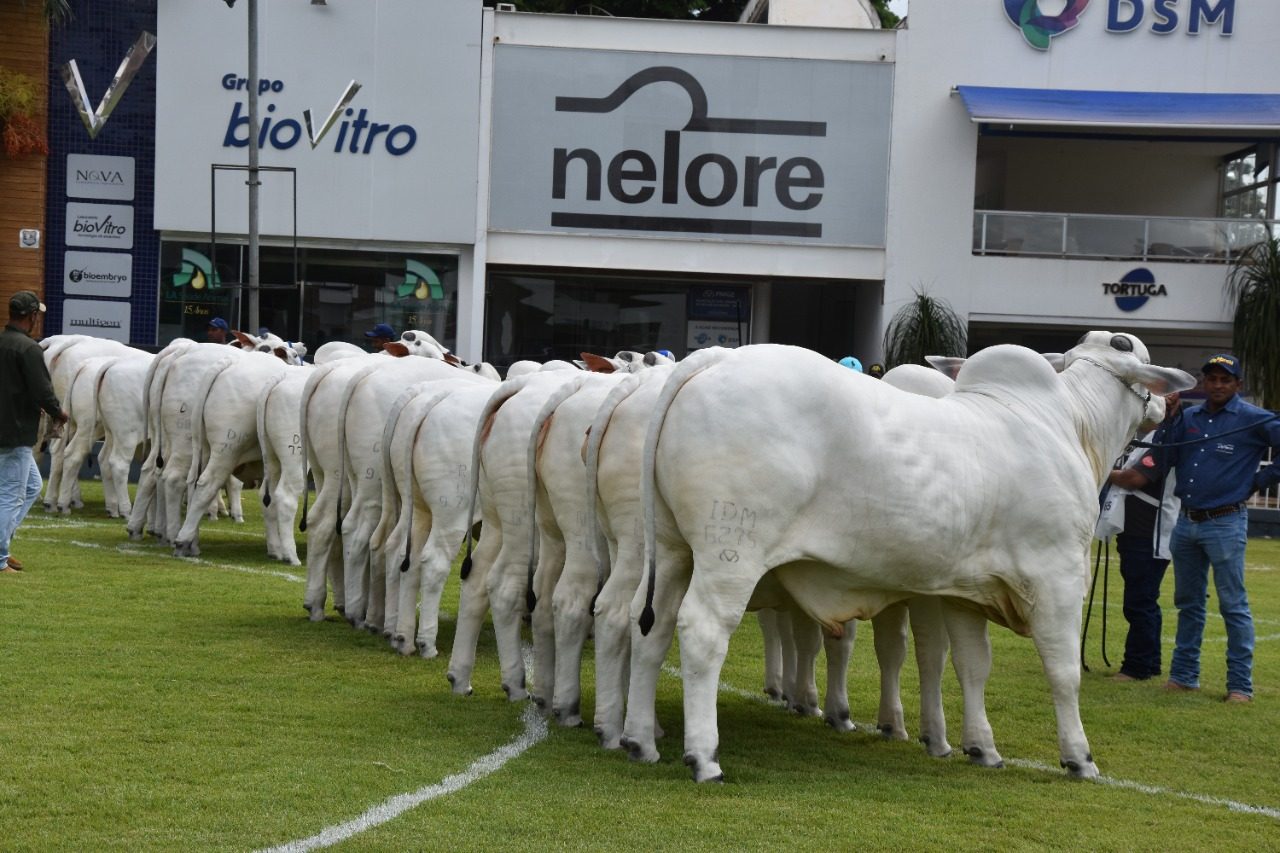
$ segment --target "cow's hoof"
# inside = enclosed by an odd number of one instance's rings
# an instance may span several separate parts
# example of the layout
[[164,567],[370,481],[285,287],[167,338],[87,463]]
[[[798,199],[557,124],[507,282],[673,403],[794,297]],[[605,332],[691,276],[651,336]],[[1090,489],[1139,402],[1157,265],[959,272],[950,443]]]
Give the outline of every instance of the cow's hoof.
[[424,659],[430,660],[436,658],[438,655],[438,649],[434,643],[420,643],[418,646],[420,656]]
[[615,733],[611,734],[602,726],[596,725],[594,729],[600,748],[607,750],[617,750],[622,748],[620,735]]
[[898,727],[893,723],[880,723],[877,727],[882,738],[886,740],[892,740],[905,741],[909,739],[908,733],[903,729]]
[[1063,760],[1061,764],[1073,778],[1086,779],[1091,779],[1099,776],[1099,770],[1089,754],[1084,762],[1078,762],[1074,760]]
[[126,528],[127,534],[130,541],[141,541],[144,537],[143,533],[137,530]]
[[473,691],[471,686],[451,672],[448,672],[446,677],[451,686],[452,692],[458,695],[467,696],[472,695]]
[[71,509],[68,505],[68,507],[60,507],[59,514],[65,517],[69,517],[71,513]]
[[583,721],[580,712],[580,707],[578,702],[574,702],[569,708],[558,708],[553,710],[558,723],[561,727],[572,728],[582,727]]
[[620,739],[620,745],[627,750],[629,759],[641,763],[656,763],[659,759],[659,752],[651,745],[645,744],[624,735]]
[[307,609],[309,614],[309,621],[314,622],[319,622],[324,621],[325,617],[324,609],[321,607],[312,608],[303,606]]
[[683,758],[685,765],[691,767],[694,782],[724,783],[724,776],[716,760],[704,763],[691,753],[686,753]]
[[815,705],[803,703],[793,703],[790,707],[791,711],[800,716],[807,717],[821,716],[821,710]]
[[841,732],[847,732],[854,731],[855,727],[850,718],[849,710],[843,710],[837,715],[829,715],[825,716],[824,720],[827,725],[836,731]]
[[[547,711],[547,703],[545,698],[537,694],[530,694],[529,697],[535,706],[542,710]],[[506,688],[504,684],[504,691]]]
[[80,499],[73,499],[70,505],[73,508],[79,509],[84,507],[84,502]]
[[766,687],[763,692],[771,699],[776,701],[781,700],[784,698],[780,690],[774,687]]
[[524,686],[512,686],[504,683],[501,686],[509,701],[514,702],[522,701],[530,697]]
[[919,740],[925,746],[927,754],[936,758],[949,758],[953,751],[950,745],[944,740],[936,741],[928,735],[922,735]]
[[1005,766],[1002,758],[994,750],[986,751],[979,747],[967,747],[963,750],[969,758],[971,762],[980,766],[997,769],[1001,769]]

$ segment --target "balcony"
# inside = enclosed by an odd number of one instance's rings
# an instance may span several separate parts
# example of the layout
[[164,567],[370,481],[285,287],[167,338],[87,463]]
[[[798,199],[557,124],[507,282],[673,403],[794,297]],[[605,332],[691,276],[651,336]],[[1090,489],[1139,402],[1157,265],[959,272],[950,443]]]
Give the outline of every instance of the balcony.
[[1028,256],[1085,259],[1215,263],[1226,264],[1250,246],[1280,234],[1280,220],[1209,219],[976,210],[974,214],[973,253],[977,255]]

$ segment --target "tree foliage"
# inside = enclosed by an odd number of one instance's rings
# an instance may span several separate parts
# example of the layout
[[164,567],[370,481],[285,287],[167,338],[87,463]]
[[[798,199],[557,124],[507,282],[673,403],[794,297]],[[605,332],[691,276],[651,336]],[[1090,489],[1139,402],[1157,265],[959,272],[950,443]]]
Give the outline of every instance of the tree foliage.
[[1235,354],[1243,361],[1249,387],[1261,398],[1263,405],[1269,408],[1280,406],[1280,239],[1270,238],[1249,247],[1234,259],[1227,278],[1227,295],[1234,305],[1233,328],[1233,346]]
[[918,290],[914,299],[896,313],[886,328],[883,343],[886,370],[902,364],[926,364],[925,357],[930,355],[961,356],[966,355],[967,325],[945,301],[936,299]]

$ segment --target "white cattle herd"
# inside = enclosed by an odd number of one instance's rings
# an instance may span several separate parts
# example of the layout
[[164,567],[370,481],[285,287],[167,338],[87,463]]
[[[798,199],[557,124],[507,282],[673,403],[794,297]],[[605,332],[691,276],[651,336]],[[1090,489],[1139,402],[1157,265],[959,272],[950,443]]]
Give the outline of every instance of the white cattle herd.
[[[530,697],[566,727],[582,724],[580,672],[586,640],[595,638],[595,730],[602,746],[650,763],[658,759],[655,697],[660,668],[678,628],[684,703],[684,759],[697,781],[720,780],[716,707],[720,672],[731,635],[748,609],[758,611],[765,638],[765,690],[801,714],[821,715],[836,730],[852,730],[845,685],[856,620],[872,620],[881,675],[879,727],[886,737],[907,738],[897,684],[911,626],[921,678],[920,738],[932,756],[950,754],[941,702],[941,676],[949,649],[964,694],[963,750],[975,763],[1001,765],[982,698],[991,663],[988,620],[1033,637],[1052,691],[1062,764],[1076,777],[1098,775],[1080,720],[1078,640],[1098,491],[1110,464],[1140,425],[1163,418],[1163,394],[1195,385],[1187,372],[1151,365],[1144,344],[1129,334],[1094,331],[1060,356],[997,345],[970,357],[896,368],[877,381],[805,349],[776,345],[703,350],[677,364],[659,353],[583,354],[581,362],[515,363],[504,380],[489,365],[466,365],[423,332],[411,331],[376,355],[346,344],[328,343],[306,364],[302,345],[237,333],[232,347],[178,339],[155,355],[90,336],[53,336],[42,343],[56,391],[71,417],[62,436],[52,439],[45,509],[65,514],[81,504],[76,471],[97,440],[107,512],[127,519],[130,538],[152,533],[181,556],[198,555],[200,521],[216,516],[226,487],[230,513],[240,521],[240,485],[260,487],[269,556],[298,566],[293,522],[307,535],[305,607],[313,621],[325,618],[327,596],[352,625],[383,634],[398,652],[436,658],[440,597],[455,557],[464,549],[459,609],[447,676],[454,692],[468,695],[485,614],[495,627],[503,691],[514,701]],[[531,621],[534,669],[527,683],[519,635],[524,617]],[[828,690],[819,709],[814,662],[825,643]],[[126,476],[134,454],[143,464],[132,504]]]

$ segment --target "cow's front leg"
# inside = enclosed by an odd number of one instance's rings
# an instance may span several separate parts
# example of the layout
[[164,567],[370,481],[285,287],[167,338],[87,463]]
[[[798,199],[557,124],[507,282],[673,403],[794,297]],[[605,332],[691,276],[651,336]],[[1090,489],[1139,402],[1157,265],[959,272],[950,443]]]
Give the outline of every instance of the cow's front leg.
[[772,608],[763,608],[756,613],[763,639],[764,663],[763,692],[772,699],[781,699],[783,691],[782,678],[782,650],[780,632],[778,625],[778,612]]
[[1003,761],[995,747],[993,735],[985,710],[985,686],[991,670],[991,650],[986,617],[971,608],[944,601],[943,606],[944,621],[952,646],[953,665],[961,685],[964,704],[964,715],[962,749],[975,764],[992,767],[1003,767]]
[[1071,607],[1070,595],[1063,595],[1064,602],[1040,601],[1031,619],[1032,635],[1038,649],[1051,690],[1056,712],[1061,765],[1073,776],[1080,778],[1093,778],[1099,775],[1084,732],[1079,711],[1080,662],[1077,641],[1080,629],[1081,615],[1078,601]]
[[855,727],[850,718],[850,713],[847,688],[848,669],[854,646],[857,624],[857,620],[851,620],[845,624],[841,637],[832,636],[822,631],[827,667],[827,683],[823,714],[825,723],[837,731],[853,731]]
[[880,672],[880,699],[877,726],[884,738],[896,740],[908,740],[900,692],[900,674],[906,658],[908,642],[908,615],[905,603],[898,603],[887,608],[872,619],[873,641]]

